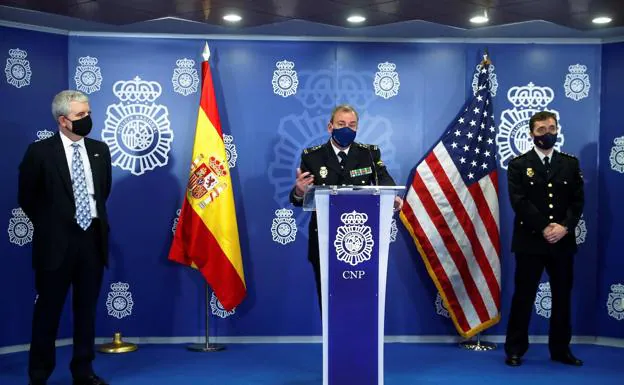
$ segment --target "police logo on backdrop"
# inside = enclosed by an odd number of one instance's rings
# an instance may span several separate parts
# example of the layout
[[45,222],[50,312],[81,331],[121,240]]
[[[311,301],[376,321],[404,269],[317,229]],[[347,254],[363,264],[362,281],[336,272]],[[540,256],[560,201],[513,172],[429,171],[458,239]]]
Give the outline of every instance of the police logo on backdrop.
[[373,84],[375,91],[375,95],[379,96],[385,99],[388,99],[397,95],[400,87],[399,74],[395,71],[397,66],[393,63],[385,62],[378,64],[378,72],[376,72]]
[[624,320],[624,285],[620,284],[612,284],[611,287],[611,291],[608,296],[607,305],[608,315],[613,318],[619,321]]
[[294,69],[295,65],[294,62],[284,60],[276,62],[277,69],[273,72],[272,84],[274,94],[281,96],[285,98],[296,94],[299,83],[297,72]]
[[10,57],[6,59],[5,73],[7,81],[9,84],[17,88],[21,88],[30,85],[32,73],[29,61],[26,60],[27,52],[18,48],[14,49],[9,49],[9,55]]
[[[494,72],[496,67],[492,64],[489,64],[487,72],[488,72],[488,76],[490,83],[490,92],[493,98],[494,96],[495,98],[498,87],[498,81],[497,76]],[[479,84],[478,80],[480,74],[486,71],[480,63],[476,67],[476,71],[473,76],[472,87],[473,91],[473,95],[477,95]]]
[[224,160],[211,156],[207,158],[202,154],[200,154],[193,162],[191,166],[191,175],[187,186],[188,194],[194,199],[199,201],[198,205],[201,209],[205,209],[208,205],[217,199],[225,189],[230,187],[225,179],[228,173]]
[[236,161],[238,157],[236,146],[233,141],[234,141],[233,135],[223,135],[223,137],[226,153],[226,158],[230,169],[235,168],[236,164]]
[[536,296],[534,303],[535,309],[537,314],[545,318],[550,318],[551,314],[552,306],[552,295],[550,286],[549,282],[539,283],[539,289]]
[[132,298],[132,294],[128,291],[130,286],[128,283],[120,282],[110,284],[110,290],[107,297],[106,305],[109,315],[118,319],[121,319],[131,315],[132,313],[134,303]]
[[336,251],[337,259],[346,263],[352,266],[356,266],[362,262],[370,260],[374,243],[371,227],[365,224],[368,219],[368,214],[354,211],[350,213],[343,213],[340,218],[344,225],[338,227],[334,242],[333,243]]
[[150,170],[167,165],[169,153],[174,134],[170,127],[168,108],[155,102],[162,92],[162,88],[158,82],[141,80],[138,76],[131,81],[117,81],[113,86],[113,92],[119,99],[120,103],[108,106],[106,114],[105,127],[102,131],[102,139],[109,146],[112,158],[112,165],[128,171],[135,175],[141,175]]
[[620,173],[624,173],[624,136],[614,139],[614,145],[611,150],[609,158],[610,162],[611,169]]
[[87,56],[78,58],[79,66],[76,67],[74,79],[76,84],[77,89],[87,94],[90,94],[100,90],[103,78],[102,77],[100,67],[97,66],[98,62],[98,58]]
[[446,318],[450,318],[450,314],[439,292],[437,294],[435,302],[436,310],[436,314],[437,314]]
[[226,310],[217,298],[213,291],[211,296],[210,305],[212,314],[224,319],[234,314],[235,314],[235,308],[230,311]]
[[581,218],[575,228],[575,234],[576,244],[579,245],[585,242],[587,233],[587,229],[585,219],[584,221],[583,216],[581,216]]
[[391,224],[390,239],[390,243],[395,242],[396,240],[397,235],[398,231],[397,223],[396,219],[393,218]]
[[48,130],[39,130],[41,131],[37,131],[36,136],[37,134],[37,139],[34,141],[36,142],[49,138],[53,136],[54,136],[55,132]]
[[[338,104],[346,102],[354,106],[357,110],[361,112],[377,99],[376,95],[370,90],[370,84],[374,82],[374,74],[369,71],[355,71],[337,66],[328,67],[330,68],[314,71],[300,71],[299,75],[303,85],[296,95],[296,99],[300,101],[305,108],[310,109],[325,109],[329,112]],[[340,76],[336,76],[337,72]]]
[[[306,111],[301,115],[290,115],[283,117],[280,121],[276,135],[279,140],[273,150],[273,156],[268,168],[268,182],[274,186],[274,199],[278,206],[285,207],[290,205],[289,195],[296,178],[296,170],[300,165],[300,155],[304,149],[326,143],[329,139],[327,128],[330,112],[316,116],[312,116]],[[378,145],[382,152],[382,158],[391,175],[400,175],[400,165],[395,161],[396,149],[392,141],[393,128],[389,119],[378,116],[371,116],[366,112],[360,115],[356,142]],[[295,215],[298,226],[303,226],[309,214],[302,210],[297,210]],[[307,232],[303,231],[300,236],[308,237]]]
[[173,221],[172,228],[172,233],[175,234],[179,221],[179,217],[181,213],[181,209],[178,209],[176,212],[176,216]]
[[[529,126],[529,120],[536,113],[542,111],[548,111],[555,114],[559,125],[559,131],[554,148],[559,151],[563,144],[565,139],[559,119],[559,115],[558,111],[547,109],[548,104],[551,103],[555,96],[554,91],[549,87],[540,87],[530,83],[526,86],[517,86],[510,88],[507,94],[508,99],[514,106],[514,108],[504,110],[501,115],[500,121],[499,130],[496,136],[496,143],[498,147],[499,159],[500,164],[503,169],[507,169],[510,160],[532,149],[533,143],[530,133]],[[490,130],[495,130],[495,127],[490,127]]]
[[28,243],[32,242],[34,230],[33,224],[21,208],[12,209],[12,216],[9,220],[8,230],[9,242],[21,247]]
[[197,92],[199,83],[200,82],[197,69],[195,67],[195,60],[184,58],[176,61],[177,67],[174,69],[172,77],[172,83],[174,88],[174,92],[186,96]]
[[566,76],[564,84],[565,96],[573,100],[577,101],[588,97],[591,85],[590,82],[589,75],[585,73],[587,69],[586,65],[577,64],[568,66],[569,72]]
[[271,228],[272,238],[274,242],[284,245],[295,241],[297,233],[297,225],[295,220],[293,217],[293,210],[283,208],[274,211],[276,216],[273,220]]

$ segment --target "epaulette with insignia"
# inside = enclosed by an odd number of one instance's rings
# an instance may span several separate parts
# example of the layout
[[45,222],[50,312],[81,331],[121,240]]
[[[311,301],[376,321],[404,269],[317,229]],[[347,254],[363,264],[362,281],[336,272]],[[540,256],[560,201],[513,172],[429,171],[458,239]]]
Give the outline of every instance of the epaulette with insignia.
[[574,155],[563,152],[558,152],[562,155],[572,158],[576,159],[576,156]]
[[355,142],[356,145],[363,148],[372,150],[376,151],[378,149],[378,145],[366,144]]
[[519,159],[527,155],[532,151],[534,150],[531,150],[522,154],[518,155],[511,159],[512,161],[518,159]]
[[312,152],[314,152],[322,148],[324,146],[322,145],[319,145],[315,146],[304,149],[304,154],[308,154]]

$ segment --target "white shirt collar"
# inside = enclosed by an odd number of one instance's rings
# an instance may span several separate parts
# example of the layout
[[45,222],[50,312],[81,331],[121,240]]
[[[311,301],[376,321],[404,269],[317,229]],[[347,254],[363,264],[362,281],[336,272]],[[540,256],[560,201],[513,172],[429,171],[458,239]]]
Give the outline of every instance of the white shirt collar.
[[333,149],[337,157],[339,152],[342,151],[346,154],[348,155],[350,147],[350,146],[345,149],[344,150],[339,148],[334,144],[333,140],[330,139],[330,142]]
[[72,143],[77,143],[81,146],[79,147],[85,148],[84,140],[84,136],[79,140],[75,142],[68,138],[64,133],[59,131],[60,136],[64,147],[67,148],[72,148]]
[[549,155],[546,155],[534,147],[534,150],[537,154],[543,164],[544,164],[544,160],[547,156],[549,158],[549,162],[553,163],[552,162],[552,159],[554,152],[553,150]]

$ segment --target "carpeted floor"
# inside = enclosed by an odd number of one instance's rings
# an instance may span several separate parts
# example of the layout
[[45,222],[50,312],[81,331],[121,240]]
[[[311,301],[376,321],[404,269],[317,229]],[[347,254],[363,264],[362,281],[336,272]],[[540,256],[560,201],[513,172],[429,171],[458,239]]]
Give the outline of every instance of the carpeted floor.
[[[95,371],[114,385],[192,385],[196,384],[243,385],[322,385],[322,352],[320,344],[230,344],[225,351],[214,353],[198,353],[187,351],[185,345],[142,345],[137,352],[120,355],[98,354],[95,364]],[[475,352],[462,349],[450,344],[385,344],[385,385],[435,384],[451,384],[455,385],[484,384],[558,384],[573,385],[577,384],[618,385],[624,384],[624,349],[591,345],[573,345],[573,352],[586,363],[582,368],[571,367],[550,361],[546,344],[533,344],[525,357],[525,365],[515,368],[507,367],[504,363],[504,354],[501,346],[490,352]],[[0,385],[26,384],[27,352],[0,355]],[[57,367],[48,385],[71,385],[71,376],[68,368],[71,355],[71,346],[57,348]]]

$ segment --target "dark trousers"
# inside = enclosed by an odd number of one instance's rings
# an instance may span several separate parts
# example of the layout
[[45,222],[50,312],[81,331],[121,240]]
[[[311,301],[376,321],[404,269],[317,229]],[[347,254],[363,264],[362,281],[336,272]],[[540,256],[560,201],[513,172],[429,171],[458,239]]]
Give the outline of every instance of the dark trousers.
[[573,254],[545,255],[524,254],[516,253],[515,287],[507,329],[505,351],[507,355],[524,355],[529,348],[528,333],[530,319],[538,287],[542,273],[545,268],[549,277],[552,299],[552,305],[549,329],[549,348],[551,355],[558,355],[568,352],[571,335],[571,293],[573,281]]
[[95,219],[86,231],[78,227],[72,228],[70,242],[65,259],[57,270],[47,271],[39,269],[35,271],[35,284],[38,297],[35,304],[32,327],[32,337],[29,358],[29,376],[32,382],[47,380],[55,366],[55,343],[62,311],[70,286],[72,287],[73,333],[73,356],[70,367],[74,378],[83,378],[93,374],[92,363],[95,357],[94,350],[96,305],[101,285],[103,270],[103,264],[99,254],[99,241],[100,237],[99,220]]

